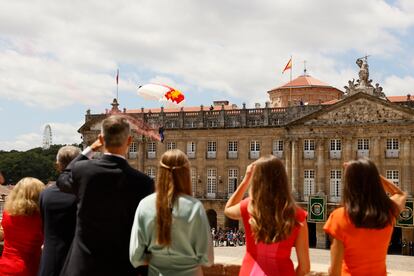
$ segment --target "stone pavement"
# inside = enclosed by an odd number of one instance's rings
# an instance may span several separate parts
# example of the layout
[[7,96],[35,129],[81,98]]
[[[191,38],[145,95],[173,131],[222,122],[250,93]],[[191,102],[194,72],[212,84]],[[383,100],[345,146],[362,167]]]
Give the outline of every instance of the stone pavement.
[[[388,275],[408,276],[409,275],[414,276],[414,256],[387,255],[387,265]],[[215,259],[215,263],[230,264],[236,264],[240,265],[242,261],[244,254],[245,250],[245,246],[237,247],[214,247]],[[310,249],[311,267],[311,271],[323,272],[327,272],[329,265],[330,258],[329,254],[329,250],[321,249]],[[293,248],[292,253],[292,259],[296,266],[296,255]]]

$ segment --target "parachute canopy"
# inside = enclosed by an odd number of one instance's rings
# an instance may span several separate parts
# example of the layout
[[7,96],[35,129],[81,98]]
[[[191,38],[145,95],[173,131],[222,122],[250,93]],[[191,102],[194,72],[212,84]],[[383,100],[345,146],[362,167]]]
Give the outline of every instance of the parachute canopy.
[[139,87],[138,90],[138,95],[145,99],[150,100],[157,100],[164,103],[168,106],[176,107],[177,106],[183,106],[185,98],[183,93],[176,89],[166,85],[162,84],[146,84]]

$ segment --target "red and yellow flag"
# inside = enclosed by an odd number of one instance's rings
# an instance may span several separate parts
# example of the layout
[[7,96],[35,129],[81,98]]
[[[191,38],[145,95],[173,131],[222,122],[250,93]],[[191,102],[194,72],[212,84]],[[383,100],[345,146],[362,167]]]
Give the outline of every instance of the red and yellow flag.
[[292,69],[292,58],[290,58],[283,71],[282,70],[282,74],[287,70]]

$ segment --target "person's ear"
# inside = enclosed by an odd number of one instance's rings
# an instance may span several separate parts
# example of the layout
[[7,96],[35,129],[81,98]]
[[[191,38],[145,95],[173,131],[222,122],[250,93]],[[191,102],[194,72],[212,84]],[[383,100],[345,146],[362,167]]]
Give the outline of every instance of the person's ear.
[[102,134],[100,134],[99,133],[98,138],[102,145],[104,145],[104,138]]
[[127,146],[130,146],[132,142],[132,136],[128,136],[127,142]]

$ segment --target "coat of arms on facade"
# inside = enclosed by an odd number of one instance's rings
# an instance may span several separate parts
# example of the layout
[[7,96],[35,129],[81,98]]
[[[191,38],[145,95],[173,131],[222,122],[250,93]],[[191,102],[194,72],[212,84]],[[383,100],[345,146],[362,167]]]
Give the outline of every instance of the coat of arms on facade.
[[344,86],[345,90],[345,96],[350,96],[360,92],[362,92],[379,97],[380,98],[386,99],[383,89],[378,83],[375,84],[375,88],[372,84],[372,79],[369,79],[369,72],[368,59],[367,61],[368,56],[356,59],[356,63],[360,69],[358,74],[360,78],[355,81],[355,79],[349,80],[347,86]]

